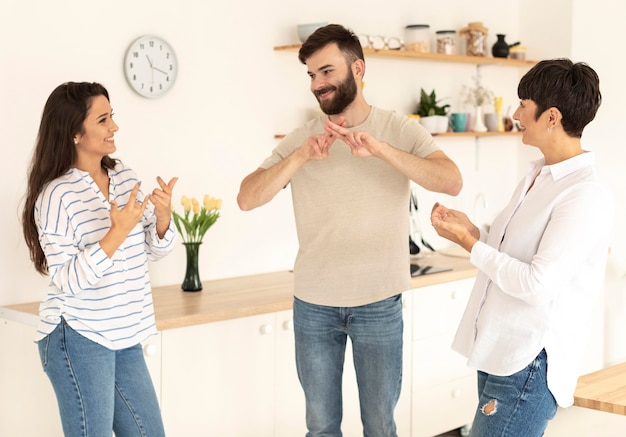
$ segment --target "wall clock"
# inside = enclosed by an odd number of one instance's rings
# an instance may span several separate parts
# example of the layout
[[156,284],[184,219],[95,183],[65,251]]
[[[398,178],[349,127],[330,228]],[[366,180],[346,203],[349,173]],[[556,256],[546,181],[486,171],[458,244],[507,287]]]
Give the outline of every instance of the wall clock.
[[145,35],[133,41],[127,50],[124,62],[124,70],[126,78],[131,88],[143,97],[152,98],[160,97],[172,88],[177,76],[178,68],[176,56],[174,51],[167,41],[157,36],[151,35]]

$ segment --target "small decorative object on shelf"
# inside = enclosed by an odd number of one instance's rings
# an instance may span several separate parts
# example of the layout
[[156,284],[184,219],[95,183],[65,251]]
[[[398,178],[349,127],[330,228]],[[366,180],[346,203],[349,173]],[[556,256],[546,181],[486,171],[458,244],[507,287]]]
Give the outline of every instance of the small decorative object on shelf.
[[477,56],[482,57],[486,56],[486,40],[488,29],[483,26],[482,22],[470,22],[467,26],[459,31],[459,34],[465,36],[466,46],[466,54],[469,56]]
[[199,249],[205,234],[208,230],[219,218],[222,201],[205,194],[202,207],[196,198],[189,198],[182,196],[181,202],[184,212],[182,216],[173,210],[172,213],[176,227],[183,240],[186,251],[187,260],[185,277],[181,286],[183,291],[198,291],[202,290],[202,285],[199,274]]
[[474,107],[475,113],[473,116],[473,124],[472,131],[477,132],[486,132],[487,128],[484,123],[482,111],[482,106],[487,103],[491,103],[494,99],[493,92],[482,85],[477,77],[474,77],[474,86],[470,87],[466,85],[463,85],[462,92],[465,96],[465,104],[470,105]]
[[502,113],[502,109],[503,97],[501,96],[497,96],[499,97],[494,97],[494,108],[497,115],[497,131],[500,132],[504,132],[505,130],[504,122]]
[[440,104],[441,100],[438,100],[434,89],[428,95],[423,88],[420,91],[420,100],[417,106],[416,114],[420,116],[419,121],[431,134],[443,133],[447,132],[448,124],[447,112],[450,106],[449,104]]
[[505,40],[505,34],[496,34],[497,40],[492,47],[492,53],[493,57],[507,58],[509,54],[509,49],[510,49],[508,44]]

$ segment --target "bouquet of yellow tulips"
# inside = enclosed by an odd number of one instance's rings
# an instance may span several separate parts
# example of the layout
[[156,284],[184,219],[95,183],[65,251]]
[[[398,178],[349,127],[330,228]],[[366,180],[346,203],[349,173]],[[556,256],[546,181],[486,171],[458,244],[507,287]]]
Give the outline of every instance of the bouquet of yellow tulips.
[[184,243],[200,243],[208,229],[216,222],[220,215],[222,200],[205,194],[202,207],[196,198],[190,198],[183,196],[181,202],[184,212],[182,216],[173,210],[172,212],[176,228],[181,236]]

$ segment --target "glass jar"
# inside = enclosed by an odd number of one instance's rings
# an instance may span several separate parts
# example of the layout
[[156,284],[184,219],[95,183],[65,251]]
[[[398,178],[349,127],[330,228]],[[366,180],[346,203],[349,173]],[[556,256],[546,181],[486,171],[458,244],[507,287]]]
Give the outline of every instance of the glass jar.
[[405,38],[404,38],[406,50],[425,53],[430,52],[430,42],[431,38],[430,31],[430,26],[426,24],[414,24],[405,26]]
[[466,55],[471,56],[486,56],[486,40],[488,29],[483,26],[482,22],[470,22],[468,26],[460,30],[458,34],[464,35],[465,39]]
[[456,54],[456,31],[452,30],[440,30],[436,32],[436,53],[443,54]]
[[516,45],[510,48],[510,50],[509,55],[511,59],[525,60],[526,56],[526,46],[518,45]]

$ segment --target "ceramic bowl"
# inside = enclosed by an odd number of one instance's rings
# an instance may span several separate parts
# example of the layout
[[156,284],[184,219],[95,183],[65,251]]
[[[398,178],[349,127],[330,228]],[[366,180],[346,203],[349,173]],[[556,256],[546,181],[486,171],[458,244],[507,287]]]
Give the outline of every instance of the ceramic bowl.
[[297,25],[297,31],[299,39],[303,44],[309,36],[316,30],[321,27],[325,26],[329,23],[323,22],[318,22],[316,23],[306,23]]

